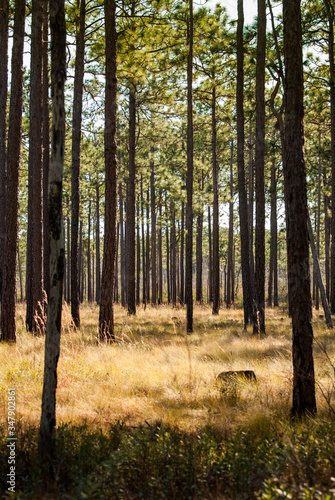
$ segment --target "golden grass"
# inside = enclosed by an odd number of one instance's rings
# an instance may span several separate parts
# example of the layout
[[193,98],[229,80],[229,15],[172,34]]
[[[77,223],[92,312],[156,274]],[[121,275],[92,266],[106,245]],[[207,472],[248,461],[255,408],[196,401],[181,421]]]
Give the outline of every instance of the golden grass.
[[[126,420],[130,425],[158,421],[190,430],[209,424],[226,430],[241,424],[247,426],[263,426],[274,418],[284,418],[289,414],[292,388],[291,333],[290,321],[282,310],[267,309],[266,314],[267,336],[260,339],[243,330],[242,311],[237,309],[221,310],[219,317],[213,317],[210,308],[196,305],[194,312],[194,334],[185,336],[185,309],[165,307],[138,309],[136,317],[130,317],[119,306],[115,306],[116,342],[112,345],[98,343],[96,336],[98,316],[97,306],[85,304],[81,310],[81,328],[77,331],[73,328],[69,308],[65,306],[63,312],[61,351],[58,370],[57,409],[57,423],[86,421],[94,425],[103,426],[116,420]],[[17,418],[24,423],[38,424],[40,416],[44,355],[44,338],[30,335],[24,331],[24,308],[20,305],[18,309],[18,332],[16,345],[0,344],[1,365],[0,370],[0,423],[4,423],[7,417],[7,388],[15,385],[17,396]],[[335,407],[334,396],[335,333],[328,331],[322,318],[315,311],[313,321],[315,337],[315,358],[319,415],[325,416]],[[221,387],[215,378],[222,370],[254,369],[257,377],[257,384],[239,382],[231,387]]]

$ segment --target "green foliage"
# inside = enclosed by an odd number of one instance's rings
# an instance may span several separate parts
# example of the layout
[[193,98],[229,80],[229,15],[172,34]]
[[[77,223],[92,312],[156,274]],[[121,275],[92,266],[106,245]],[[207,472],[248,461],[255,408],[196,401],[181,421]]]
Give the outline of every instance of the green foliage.
[[[172,499],[235,498],[256,498],[264,500],[275,498],[333,499],[332,478],[335,473],[335,423],[308,421],[296,424],[286,422],[263,422],[263,426],[247,430],[239,429],[225,436],[211,427],[202,428],[195,433],[190,433],[160,424],[130,428],[119,422],[111,425],[106,431],[96,430],[86,425],[64,425],[57,429],[57,450],[58,492],[60,498],[86,499],[111,498],[153,499],[166,498]],[[19,429],[17,445],[17,494],[15,498],[39,498],[43,492],[42,481],[37,455],[37,429]],[[2,438],[0,448],[0,460],[1,470],[6,470],[6,439]],[[5,474],[0,477],[2,491],[5,491]]]

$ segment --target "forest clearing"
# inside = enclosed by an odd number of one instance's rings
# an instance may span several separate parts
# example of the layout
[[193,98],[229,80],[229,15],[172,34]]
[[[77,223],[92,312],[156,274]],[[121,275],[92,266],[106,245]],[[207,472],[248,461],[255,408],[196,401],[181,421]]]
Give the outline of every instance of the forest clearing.
[[[315,339],[314,351],[318,416],[294,423],[289,418],[292,396],[292,355],[290,320],[282,308],[267,309],[268,336],[260,338],[243,329],[242,309],[223,309],[219,317],[212,316],[209,306],[195,306],[193,335],[185,335],[185,309],[166,306],[139,308],[136,317],[131,317],[119,306],[115,307],[115,343],[99,342],[97,334],[98,306],[86,303],[81,310],[82,323],[79,330],[74,329],[68,306],[63,307],[61,354],[58,366],[57,413],[59,463],[58,486],[60,498],[104,498],[222,498],[299,498],[332,498],[332,478],[335,472],[335,408],[334,331],[328,329],[318,311],[314,311],[313,324]],[[16,415],[18,434],[17,463],[18,470],[17,485],[18,498],[39,498],[43,488],[37,457],[37,431],[40,417],[43,373],[44,338],[27,334],[24,325],[24,306],[18,305],[18,334],[16,344],[0,344],[0,356],[4,361],[0,367],[1,393],[1,425],[5,427],[7,416],[7,387],[15,386],[17,397]],[[224,370],[254,370],[257,382],[238,381],[222,385],[215,377]],[[1,460],[6,461],[6,439],[1,444]]]

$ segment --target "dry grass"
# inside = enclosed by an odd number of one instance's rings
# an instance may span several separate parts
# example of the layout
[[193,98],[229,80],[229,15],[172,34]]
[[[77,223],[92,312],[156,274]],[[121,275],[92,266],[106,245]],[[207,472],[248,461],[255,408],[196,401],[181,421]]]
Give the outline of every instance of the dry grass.
[[[165,307],[138,309],[136,317],[130,317],[119,307],[114,308],[117,340],[113,345],[98,343],[96,335],[99,308],[86,304],[81,311],[81,328],[77,332],[73,327],[68,306],[63,307],[63,331],[58,373],[57,408],[57,423],[79,423],[85,421],[98,426],[103,426],[117,420],[126,420],[130,425],[158,421],[190,431],[208,424],[227,430],[240,424],[250,427],[264,426],[275,417],[286,417],[290,411],[292,381],[290,321],[282,310],[267,310],[267,337],[260,339],[242,329],[242,310],[221,310],[219,317],[213,317],[209,308],[196,306],[194,313],[194,334],[185,336],[185,310]],[[0,344],[0,356],[3,361],[0,368],[0,424],[6,419],[7,388],[14,385],[17,390],[17,417],[26,423],[38,424],[40,415],[44,354],[44,338],[32,336],[24,331],[24,308],[18,307],[18,336],[16,345]],[[322,318],[314,313],[315,356],[319,415],[325,415],[335,409],[334,378],[335,333],[327,330]],[[220,387],[215,378],[222,370],[254,370],[257,377],[257,384],[239,382],[233,387]]]

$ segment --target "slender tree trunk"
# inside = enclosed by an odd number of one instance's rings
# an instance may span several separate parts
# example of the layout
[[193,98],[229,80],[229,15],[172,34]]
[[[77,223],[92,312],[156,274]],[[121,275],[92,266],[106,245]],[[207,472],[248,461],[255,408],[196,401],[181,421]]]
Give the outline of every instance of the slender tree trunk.
[[256,132],[255,155],[256,189],[256,222],[255,245],[255,298],[254,333],[265,334],[265,165],[264,161],[265,149],[265,67],[266,45],[266,4],[265,0],[258,0],[257,44],[256,85]]
[[49,177],[49,220],[51,236],[50,241],[50,267],[51,285],[48,305],[46,333],[44,375],[42,401],[42,409],[39,433],[39,450],[40,462],[44,471],[44,477],[50,481],[54,479],[55,471],[54,461],[55,455],[56,398],[57,376],[57,367],[60,350],[61,316],[62,304],[62,290],[64,267],[64,256],[65,252],[63,220],[62,215],[62,184],[65,142],[65,126],[64,87],[66,75],[66,31],[64,5],[64,0],[50,0],[51,55],[52,121],[52,136],[51,157]]
[[[220,271],[219,250],[219,212],[218,189],[218,174],[217,143],[216,116],[216,88],[213,84],[212,93],[212,160],[213,182],[213,304],[212,311],[213,315],[219,315],[220,297],[220,292],[219,275]],[[214,81],[214,75],[212,75],[213,79]]]
[[20,301],[22,304],[23,300],[23,279],[22,270],[21,259],[20,254],[19,247],[18,245],[18,250],[17,254],[19,273],[20,293]]
[[48,188],[49,166],[50,146],[49,148],[50,136],[49,99],[49,42],[48,24],[49,18],[48,12],[49,10],[49,2],[43,0],[43,21],[42,44],[42,131],[43,163],[42,167],[43,173],[43,273],[44,289],[48,298],[50,289],[50,234],[48,218]]
[[124,208],[123,191],[122,184],[120,181],[119,186],[119,199],[120,221],[120,244],[121,266],[121,301],[122,307],[126,307],[126,288],[125,269],[126,265],[125,252],[125,243],[124,226],[125,228],[124,219]]
[[170,260],[169,241],[169,229],[167,225],[166,227],[166,263],[167,283],[167,287],[168,303],[170,304],[171,299],[170,292]]
[[81,141],[82,107],[84,72],[85,38],[85,22],[86,0],[77,0],[77,8],[79,11],[79,19],[76,19],[76,47],[75,70],[74,82],[73,105],[72,134],[72,149],[71,186],[71,284],[71,310],[72,318],[76,327],[80,327],[79,298],[79,288],[78,245],[78,237],[80,185],[80,163]]
[[101,294],[99,318],[99,337],[108,341],[112,341],[115,337],[114,330],[114,306],[113,308],[115,270],[116,248],[117,208],[117,154],[116,131],[117,101],[117,44],[116,21],[115,10],[116,12],[116,4],[115,0],[105,0],[104,6],[105,14],[105,34],[108,41],[105,45],[106,75],[105,92],[105,132],[104,139],[105,161],[105,226],[104,249],[103,265],[101,287]]
[[96,192],[96,300],[97,304],[100,304],[101,290],[101,277],[100,270],[101,266],[100,261],[100,194],[99,185],[97,181]]
[[208,284],[209,290],[208,297],[209,303],[213,303],[213,260],[212,256],[213,252],[212,241],[212,231],[211,214],[211,210],[209,205],[208,207],[208,233],[209,255],[209,259],[208,280]]
[[185,287],[184,282],[185,284],[184,275],[184,247],[185,217],[185,209],[184,202],[182,202],[181,215],[181,225],[180,246],[180,304],[183,305],[184,303],[184,296],[185,298],[184,291]]
[[29,137],[28,182],[28,203],[27,248],[27,301],[26,324],[27,330],[36,333],[40,331],[37,317],[40,311],[40,305],[44,302],[43,291],[43,222],[42,173],[42,38],[43,16],[43,0],[33,0],[32,5],[31,60],[30,83]]
[[136,249],[137,254],[136,263],[136,304],[138,307],[140,303],[140,277],[141,263],[141,259],[140,232],[139,210],[139,208],[140,204],[139,195],[137,198],[137,205],[136,209],[137,213],[136,222],[136,243],[137,251]]
[[244,112],[243,99],[244,77],[244,71],[243,67],[244,61],[243,32],[244,19],[243,8],[243,0],[238,0],[238,16],[237,39],[237,79],[236,102],[237,124],[237,155],[238,177],[239,204],[240,226],[241,250],[242,283],[243,291],[244,317],[244,327],[246,328],[249,322],[251,322],[253,317],[252,296],[249,256],[248,214],[247,196],[245,186],[244,149]]
[[248,211],[249,243],[249,255],[250,271],[251,289],[254,290],[255,282],[254,250],[253,248],[254,228],[254,162],[253,155],[252,132],[252,122],[250,119],[249,144],[249,149],[248,172]]
[[160,197],[159,206],[159,218],[158,241],[158,303],[161,304],[163,303],[163,268],[162,245],[162,204],[161,199]]
[[[330,301],[330,264],[329,260],[330,241],[331,223],[328,211],[329,209],[329,198],[325,193],[324,198],[324,202],[325,224],[325,263],[326,285],[326,295],[329,304]],[[324,187],[326,188],[327,181],[326,172],[324,168],[323,179],[324,177]]]
[[7,182],[6,205],[6,221],[5,248],[3,266],[3,273],[1,313],[1,340],[15,342],[16,338],[15,300],[16,292],[16,268],[18,240],[18,217],[19,195],[19,172],[21,145],[22,107],[23,79],[23,54],[25,11],[25,0],[16,0],[15,4],[14,25],[14,31],[12,55],[11,82],[11,91],[8,132],[7,157]]
[[176,273],[176,226],[175,211],[175,207],[173,204],[172,211],[172,216],[171,239],[171,284],[172,298],[172,302],[174,307],[176,306],[177,296]]
[[88,233],[87,246],[87,278],[88,282],[87,293],[87,298],[88,302],[92,302],[93,300],[92,288],[91,269],[91,200],[89,200],[88,217]]
[[302,51],[301,14],[300,0],[283,0],[284,44],[285,72],[285,153],[284,174],[286,178],[287,194],[288,226],[287,237],[289,281],[290,295],[295,298],[292,303],[293,349],[293,399],[292,414],[299,416],[306,413],[316,413],[313,349],[313,332],[311,322],[312,311],[311,306],[309,264],[309,256],[307,223],[308,217],[305,162],[304,158],[303,99],[303,74]]
[[230,172],[230,191],[229,214],[229,225],[228,248],[228,258],[227,269],[228,267],[227,276],[227,295],[226,299],[227,307],[230,307],[232,301],[234,296],[233,281],[233,247],[234,243],[233,241],[234,219],[234,206],[233,173],[233,152],[234,146],[232,140],[231,145]]
[[142,301],[144,305],[145,307],[147,302],[146,285],[146,253],[145,236],[144,215],[144,208],[143,187],[143,182],[142,173],[141,176],[141,216],[142,222],[141,226],[142,242],[142,274],[143,278],[142,283]]
[[189,0],[189,21],[188,30],[189,40],[188,38],[189,46],[187,68],[187,167],[186,188],[187,194],[186,217],[186,265],[185,288],[185,299],[187,307],[187,333],[193,333],[193,297],[192,274],[193,239],[193,203],[192,199],[193,195],[193,0]]
[[[276,180],[276,167],[275,162],[273,159],[271,170],[271,213],[270,217],[271,225],[270,262],[270,268],[268,288],[268,304],[271,308],[273,302],[274,306],[278,306],[278,295],[277,262],[277,196],[276,189],[277,191]],[[272,302],[272,296],[274,301]],[[272,295],[273,290],[273,297]]]
[[203,260],[202,249],[202,245],[203,223],[203,214],[202,212],[197,216],[196,239],[196,301],[201,304],[203,303],[202,275]]
[[[9,9],[9,0],[0,0],[0,45],[1,49],[0,54],[0,130],[0,207],[6,207],[6,193],[7,171],[6,146],[7,116],[7,104],[8,68],[8,31]],[[5,244],[5,233],[6,229],[5,216],[5,210],[2,210],[0,217],[0,298],[1,300],[2,288],[2,272]]]
[[128,313],[132,315],[136,314],[135,272],[135,174],[136,170],[135,163],[136,123],[136,90],[135,86],[132,82],[130,85],[129,108],[129,175],[127,189],[127,282],[127,293]]
[[[321,212],[321,169],[322,165],[321,156],[321,132],[319,128],[319,141],[318,176],[318,194],[317,217],[317,234],[316,232],[317,240],[317,244],[316,246],[317,256],[319,260],[320,250],[320,234]],[[315,306],[318,311],[319,308],[319,288],[317,285],[316,293]]]
[[117,226],[117,236],[116,249],[115,270],[115,278],[114,297],[114,302],[118,303],[119,301],[119,261],[120,233],[120,224],[118,221]]
[[67,273],[66,285],[67,295],[67,301],[69,302],[71,301],[70,288],[71,265],[70,260],[70,219],[68,216],[66,221],[67,223],[67,257],[66,261]]
[[83,289],[84,285],[83,278],[83,269],[84,265],[83,260],[83,222],[81,219],[79,227],[79,285],[80,301],[82,304],[83,300]]
[[150,233],[149,214],[150,192],[148,187],[147,194],[146,215],[146,223],[147,221],[146,228],[146,300],[148,304],[150,301]]
[[155,187],[155,172],[154,163],[152,160],[151,165],[151,177],[150,181],[151,191],[151,255],[152,277],[152,304],[157,306],[157,268],[156,263],[157,259],[156,250],[156,210]]

